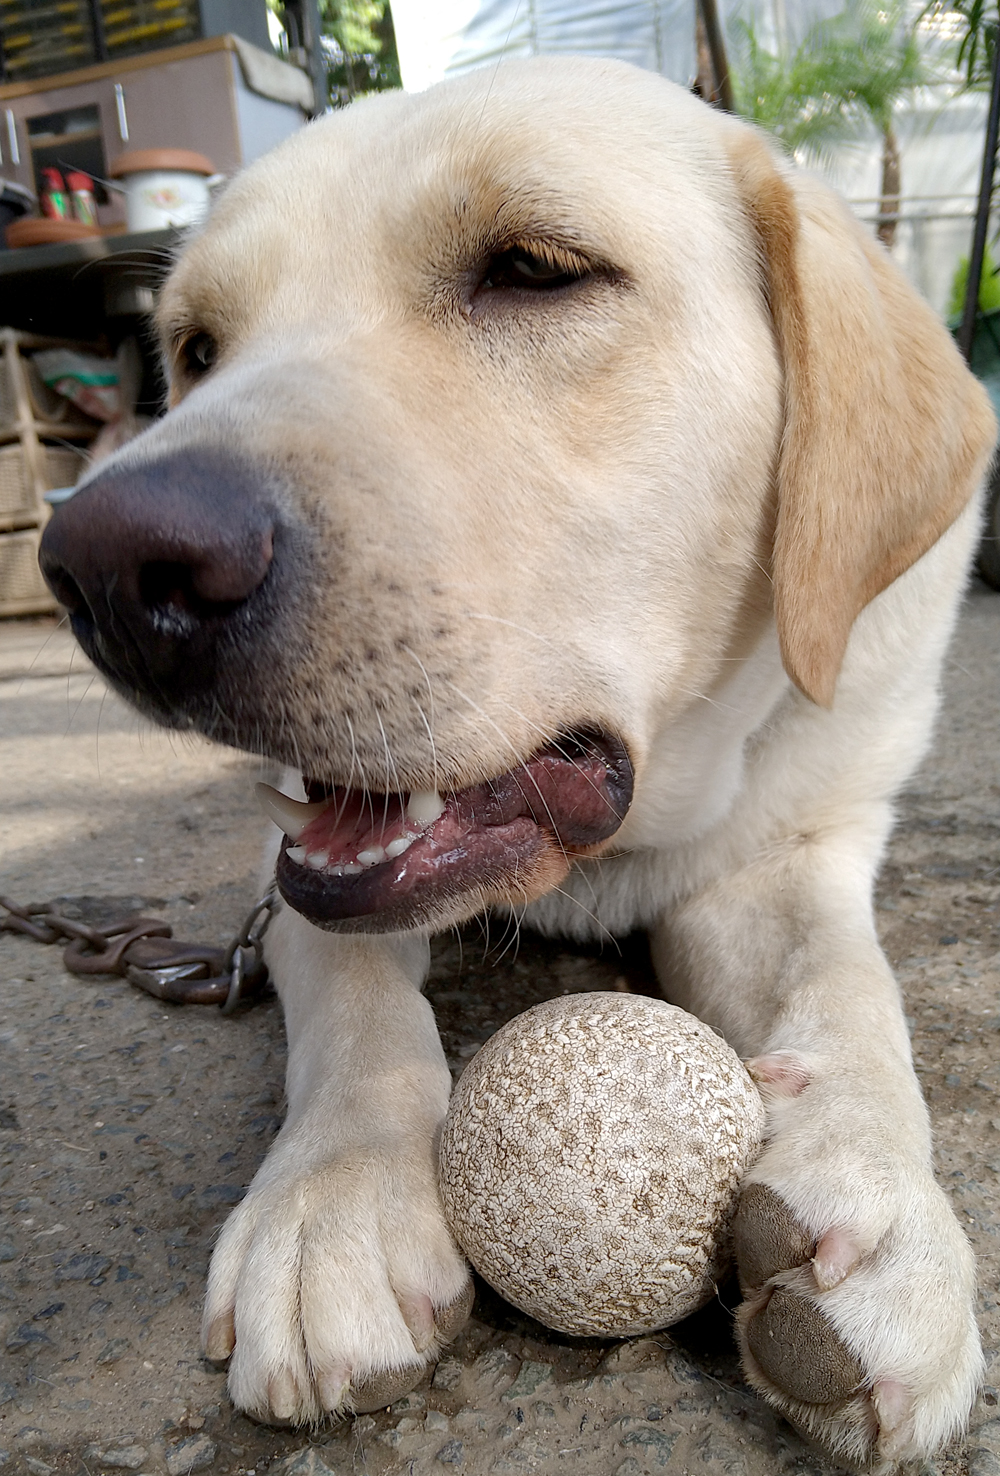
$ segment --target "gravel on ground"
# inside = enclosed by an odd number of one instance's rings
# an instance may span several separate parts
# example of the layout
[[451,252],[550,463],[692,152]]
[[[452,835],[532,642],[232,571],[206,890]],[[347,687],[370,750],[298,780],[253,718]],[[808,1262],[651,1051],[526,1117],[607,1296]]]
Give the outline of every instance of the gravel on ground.
[[[76,978],[63,970],[59,949],[3,934],[0,950],[0,1472],[92,1476],[113,1472],[395,1476],[519,1476],[523,1473],[638,1476],[678,1473],[833,1476],[837,1468],[771,1413],[742,1383],[731,1337],[732,1288],[684,1325],[628,1344],[562,1338],[516,1312],[481,1283],[472,1321],[418,1389],[387,1410],[308,1433],[261,1428],[231,1409],[222,1373],[199,1358],[197,1332],[206,1265],[220,1225],[251,1179],[281,1121],[284,1037],[275,1001],[225,1018],[214,1008],[167,1006],[113,977]],[[0,891],[22,902],[59,897],[64,913],[99,924],[137,907],[167,919],[182,937],[225,944],[254,898],[262,825],[250,795],[257,766],[236,753],[152,729],[110,694],[54,621],[0,622]],[[947,670],[945,702],[935,748],[899,804],[899,822],[877,890],[880,933],[904,992],[918,1069],[934,1120],[938,1174],[980,1258],[980,1319],[991,1368],[968,1437],[918,1476],[1000,1476],[1000,918],[1000,758],[996,731],[1000,677],[1000,597],[976,584],[967,602]],[[524,1008],[552,995],[623,986],[655,992],[642,939],[600,952],[474,926],[436,943],[429,992],[456,1075],[494,1030]]]

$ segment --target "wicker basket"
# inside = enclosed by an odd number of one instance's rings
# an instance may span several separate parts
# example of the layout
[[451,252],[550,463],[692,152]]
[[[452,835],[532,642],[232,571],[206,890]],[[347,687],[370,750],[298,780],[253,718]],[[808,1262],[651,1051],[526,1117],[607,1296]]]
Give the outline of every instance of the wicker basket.
[[42,532],[36,529],[0,535],[0,617],[22,615],[48,613],[57,609],[57,603],[45,584],[38,566],[38,551]]
[[[38,501],[35,485],[22,444],[16,443],[0,449],[0,518],[11,519],[22,513],[26,522],[38,522]],[[74,449],[44,445],[41,449],[45,487],[49,489],[73,485],[83,469],[85,458]]]

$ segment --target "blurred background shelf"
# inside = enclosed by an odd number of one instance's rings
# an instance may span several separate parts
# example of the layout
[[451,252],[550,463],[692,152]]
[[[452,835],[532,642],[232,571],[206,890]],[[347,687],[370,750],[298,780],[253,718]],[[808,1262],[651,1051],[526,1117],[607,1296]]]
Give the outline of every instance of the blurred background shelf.
[[39,614],[56,610],[56,603],[43,580],[37,565],[38,543],[51,511],[44,495],[54,488],[74,485],[86,465],[85,446],[97,436],[100,426],[46,386],[30,357],[36,349],[67,345],[66,340],[21,333],[10,327],[0,330],[0,616]]

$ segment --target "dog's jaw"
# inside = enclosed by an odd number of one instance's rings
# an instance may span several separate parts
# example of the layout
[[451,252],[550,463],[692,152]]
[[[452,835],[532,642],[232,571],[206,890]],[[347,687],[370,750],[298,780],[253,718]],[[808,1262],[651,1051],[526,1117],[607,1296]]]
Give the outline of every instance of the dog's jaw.
[[276,869],[279,888],[289,904],[317,925],[333,931],[392,932],[425,925],[441,926],[468,917],[490,902],[527,902],[558,884],[577,857],[593,853],[618,831],[632,799],[633,775],[626,749],[617,738],[588,734],[550,744],[517,766],[491,780],[439,794],[435,791],[381,794],[337,787],[326,802],[297,806],[270,790],[263,795],[265,807],[293,843],[283,846]]

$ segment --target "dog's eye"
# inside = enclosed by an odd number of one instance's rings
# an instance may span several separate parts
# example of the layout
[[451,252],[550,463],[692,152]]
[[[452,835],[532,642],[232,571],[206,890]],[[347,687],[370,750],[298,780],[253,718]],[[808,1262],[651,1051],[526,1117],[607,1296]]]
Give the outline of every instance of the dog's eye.
[[181,356],[188,372],[195,376],[205,375],[215,364],[218,354],[218,346],[214,338],[206,332],[198,332],[187,338],[181,347]]
[[542,254],[524,247],[514,247],[491,257],[482,283],[484,287],[498,289],[517,288],[530,291],[551,291],[569,286],[589,274],[584,263],[564,252],[553,249]]

